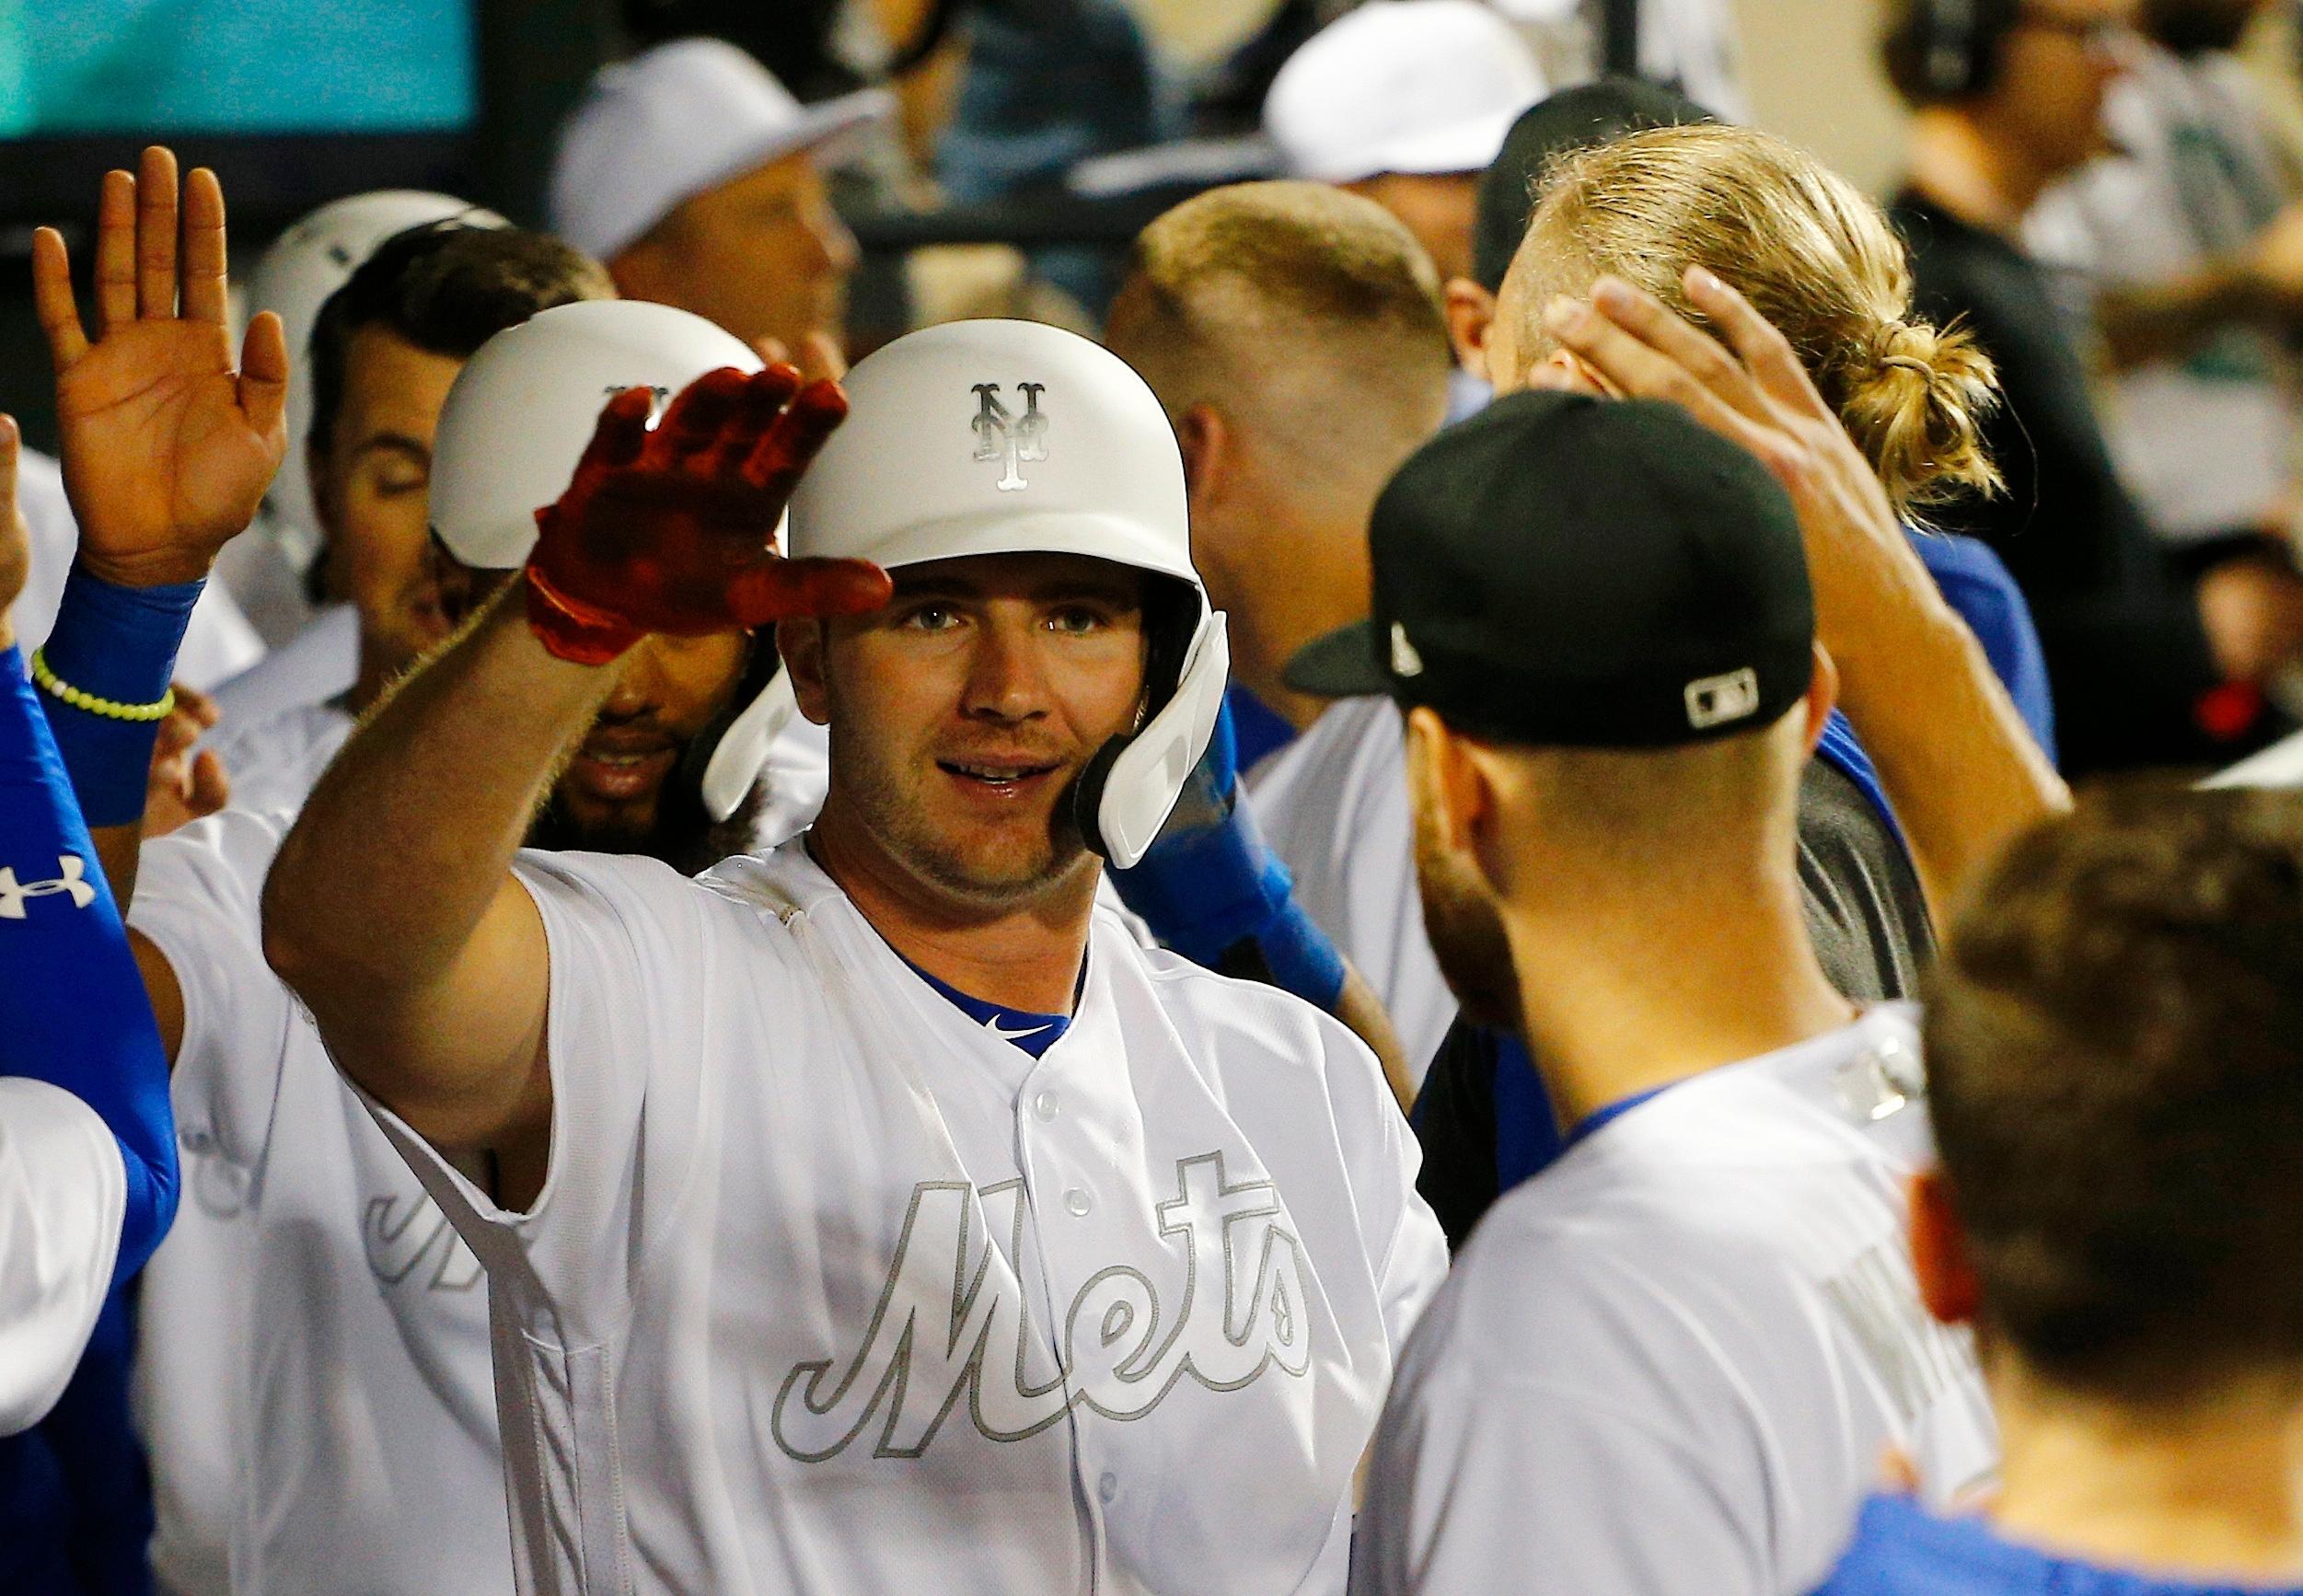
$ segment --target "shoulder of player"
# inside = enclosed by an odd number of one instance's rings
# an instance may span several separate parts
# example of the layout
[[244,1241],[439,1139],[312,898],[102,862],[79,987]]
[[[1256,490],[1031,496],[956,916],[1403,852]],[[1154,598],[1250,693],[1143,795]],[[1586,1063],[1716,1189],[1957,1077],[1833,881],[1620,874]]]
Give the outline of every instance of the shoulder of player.
[[135,889],[127,918],[131,926],[141,931],[163,916],[191,914],[228,918],[255,936],[258,928],[256,917],[265,877],[295,816],[287,810],[230,806],[143,843],[138,855]]
[[1236,1077],[1243,1071],[1284,1071],[1299,1079],[1303,1089],[1323,1093],[1338,1127],[1350,1126],[1406,1137],[1406,1128],[1371,1049],[1340,1020],[1302,999],[1269,984],[1218,974],[1167,950],[1137,944],[1115,918],[1103,945],[1131,958],[1201,1069]]
[[1184,1019],[1203,1035],[1220,1042],[1233,1039],[1283,1061],[1317,1069],[1339,1055],[1364,1056],[1371,1067],[1374,1057],[1347,1025],[1316,1005],[1268,983],[1222,975],[1163,948],[1147,948],[1133,941],[1115,918],[1108,944],[1117,952],[1121,943],[1135,958],[1164,1010]]

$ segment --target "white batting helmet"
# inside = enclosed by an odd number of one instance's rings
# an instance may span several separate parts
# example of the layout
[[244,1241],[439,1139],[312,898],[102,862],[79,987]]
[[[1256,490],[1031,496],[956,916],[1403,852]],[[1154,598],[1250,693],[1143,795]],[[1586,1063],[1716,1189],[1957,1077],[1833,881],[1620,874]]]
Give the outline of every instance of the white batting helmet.
[[306,446],[313,414],[308,342],[321,307],[386,239],[408,228],[454,217],[474,226],[507,226],[503,217],[450,195],[410,189],[365,192],[330,202],[308,214],[282,233],[261,258],[249,282],[248,316],[270,309],[282,317],[291,362],[286,404],[288,455],[267,496],[272,511],[301,546],[291,550],[300,567],[316,549],[316,512],[306,460]]
[[1189,601],[1152,619],[1152,712],[1139,732],[1109,742],[1083,773],[1074,803],[1086,843],[1120,869],[1134,865],[1152,841],[1205,749],[1221,705],[1229,666],[1224,616],[1211,610],[1189,557],[1188,515],[1182,462],[1172,427],[1152,392],[1128,365],[1093,341],[1046,324],[989,319],[941,324],[897,340],[862,362],[846,379],[851,413],[802,480],[791,503],[791,553],[796,557],[854,557],[892,568],[955,557],[1013,552],[1064,552],[1106,559],[1170,579]]
[[[525,565],[538,535],[535,511],[557,501],[567,487],[610,396],[634,387],[650,387],[661,404],[707,372],[723,366],[756,373],[763,363],[750,348],[710,321],[671,306],[634,301],[583,301],[550,308],[489,339],[459,372],[446,400],[434,443],[429,506],[431,528],[456,561],[476,570],[507,571]],[[715,819],[725,820],[739,807],[765,768],[770,746],[797,710],[782,671],[762,684],[716,737],[700,775],[702,802]],[[770,662],[773,652],[762,647],[757,656]]]

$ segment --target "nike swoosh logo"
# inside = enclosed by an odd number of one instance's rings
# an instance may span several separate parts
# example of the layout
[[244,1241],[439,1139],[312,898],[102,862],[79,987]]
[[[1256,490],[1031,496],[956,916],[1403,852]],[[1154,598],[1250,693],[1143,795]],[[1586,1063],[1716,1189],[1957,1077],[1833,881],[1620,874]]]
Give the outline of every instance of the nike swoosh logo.
[[984,1027],[993,1035],[1003,1039],[1013,1040],[1027,1039],[1041,1034],[1052,1026],[1045,1024],[1024,1030],[1011,1032],[1001,1027],[1003,1016],[994,1015],[984,1021]]

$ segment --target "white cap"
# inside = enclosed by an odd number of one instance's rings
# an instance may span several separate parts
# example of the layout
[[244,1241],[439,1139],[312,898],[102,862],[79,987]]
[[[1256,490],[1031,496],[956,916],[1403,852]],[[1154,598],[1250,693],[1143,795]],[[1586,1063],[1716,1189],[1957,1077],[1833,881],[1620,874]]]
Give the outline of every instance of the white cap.
[[289,550],[299,568],[317,547],[316,514],[305,456],[313,407],[309,353],[310,336],[322,306],[387,239],[406,229],[453,217],[473,226],[508,226],[503,217],[450,195],[420,191],[394,190],[365,192],[332,202],[304,216],[281,234],[260,260],[249,283],[248,313],[250,318],[268,308],[282,317],[291,361],[286,403],[289,453],[267,496],[270,506],[285,531],[311,546]]
[[1153,393],[1128,365],[1093,341],[1054,327],[1018,320],[985,319],[940,324],[899,338],[862,361],[844,380],[851,411],[801,480],[790,503],[790,552],[795,557],[860,557],[891,569],[948,558],[1021,552],[1070,552],[1137,567],[1187,584],[1196,601],[1174,637],[1153,639],[1176,680],[1140,732],[1114,742],[1082,777],[1074,803],[1088,846],[1126,869],[1150,846],[1206,747],[1221,705],[1229,665],[1224,616],[1210,611],[1190,557],[1186,486],[1175,433]]
[[1309,40],[1282,65],[1264,103],[1264,124],[1293,177],[1342,184],[1385,174],[1444,174],[1483,171],[1494,161],[1515,118],[1547,92],[1542,68],[1519,33],[1499,13],[1476,0],[1376,0],[1343,16]]
[[869,89],[804,107],[748,52],[723,40],[692,37],[659,45],[627,62],[603,68],[561,130],[550,182],[549,205],[552,230],[579,249],[605,260],[638,240],[682,202],[799,150],[815,148],[893,112],[894,98],[883,89]]

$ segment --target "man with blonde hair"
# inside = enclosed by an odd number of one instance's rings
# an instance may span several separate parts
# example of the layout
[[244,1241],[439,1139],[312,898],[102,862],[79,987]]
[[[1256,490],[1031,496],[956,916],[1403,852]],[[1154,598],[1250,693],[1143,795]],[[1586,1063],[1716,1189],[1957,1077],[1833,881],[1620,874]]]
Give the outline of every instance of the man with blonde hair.
[[1279,714],[1293,743],[1265,764],[1252,786],[1255,815],[1297,883],[1297,900],[1367,979],[1399,1035],[1411,1084],[1444,1033],[1454,1005],[1412,915],[1413,876],[1405,827],[1362,874],[1342,867],[1364,842],[1353,794],[1324,773],[1359,760],[1371,739],[1395,747],[1398,734],[1383,703],[1330,705],[1286,687],[1281,667],[1306,641],[1365,615],[1370,600],[1366,517],[1385,480],[1445,419],[1450,360],[1436,271],[1407,228],[1371,201],[1316,183],[1281,180],[1212,190],[1167,212],[1140,236],[1106,330],[1109,345],[1146,378],[1174,424],[1185,456],[1195,560],[1216,606],[1230,614],[1234,686]]

